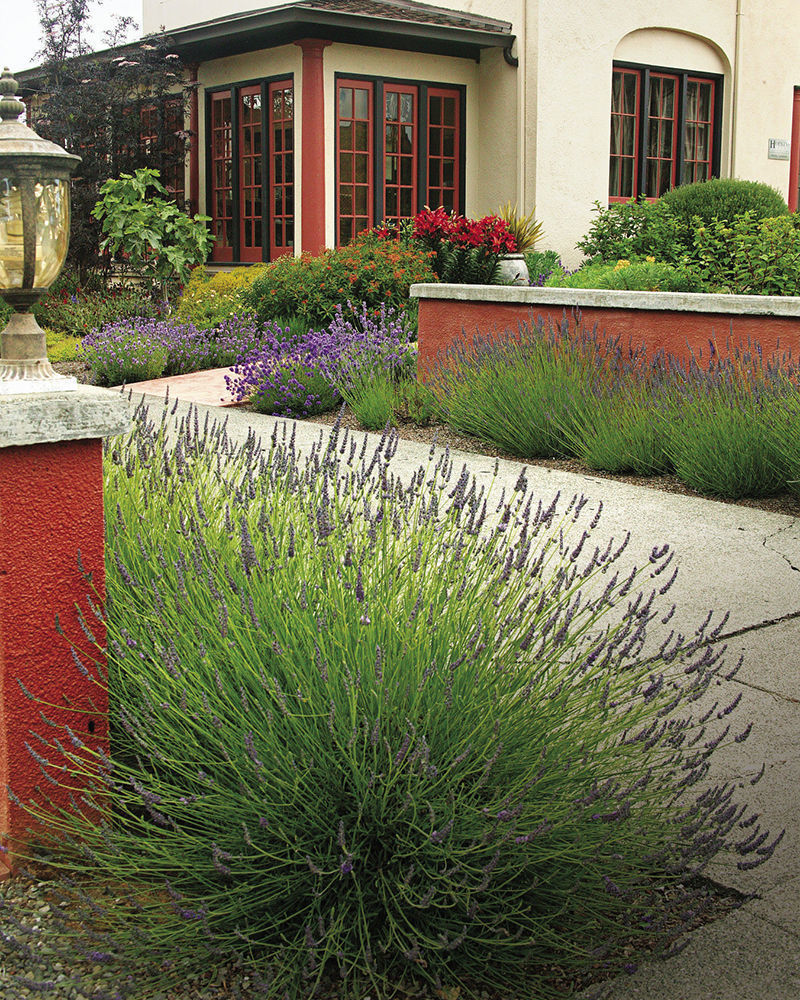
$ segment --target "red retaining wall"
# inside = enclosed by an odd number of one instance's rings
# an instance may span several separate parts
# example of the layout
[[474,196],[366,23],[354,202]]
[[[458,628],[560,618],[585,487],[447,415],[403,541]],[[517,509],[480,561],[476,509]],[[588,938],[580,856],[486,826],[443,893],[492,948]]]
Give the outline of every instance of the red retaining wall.
[[[662,350],[687,362],[691,356],[708,358],[710,340],[720,352],[726,351],[728,339],[743,346],[750,342],[760,345],[765,356],[786,352],[800,360],[800,299],[776,300],[770,297],[746,296],[678,296],[682,305],[693,299],[733,305],[733,310],[664,308],[666,293],[594,293],[596,298],[611,299],[616,296],[628,296],[639,303],[647,296],[654,296],[661,308],[651,308],[589,305],[593,294],[574,295],[577,290],[545,289],[521,289],[518,301],[503,301],[500,297],[515,298],[511,289],[473,286],[477,299],[468,298],[468,286],[450,286],[458,289],[457,297],[445,298],[446,286],[422,286],[411,289],[419,298],[419,369],[421,376],[449,346],[459,339],[470,341],[477,331],[484,336],[508,330],[516,332],[521,322],[530,323],[542,317],[546,323],[561,324],[565,313],[570,320],[578,319],[585,329],[597,325],[600,332],[645,346],[650,357]],[[561,302],[553,301],[553,293],[572,291]],[[550,301],[533,301],[537,292],[545,294]],[[760,315],[752,310],[761,305],[768,311]],[[486,297],[494,293],[499,295],[493,300]],[[778,308],[785,314],[774,314]]]

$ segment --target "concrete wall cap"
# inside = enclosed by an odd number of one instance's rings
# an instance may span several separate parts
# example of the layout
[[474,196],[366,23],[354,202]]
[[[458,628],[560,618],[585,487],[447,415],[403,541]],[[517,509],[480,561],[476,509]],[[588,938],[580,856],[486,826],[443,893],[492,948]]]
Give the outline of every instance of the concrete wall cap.
[[0,397],[0,448],[80,439],[103,438],[125,433],[132,426],[131,407],[127,397],[118,391],[80,385],[78,390],[69,392],[38,393],[29,395],[8,395]]
[[419,299],[470,301],[485,303],[535,305],[562,305],[566,307],[619,309],[708,313],[726,315],[764,315],[800,317],[800,296],[771,296],[670,292],[625,291],[596,289],[579,289],[552,287],[495,286],[425,283],[411,285],[410,295]]

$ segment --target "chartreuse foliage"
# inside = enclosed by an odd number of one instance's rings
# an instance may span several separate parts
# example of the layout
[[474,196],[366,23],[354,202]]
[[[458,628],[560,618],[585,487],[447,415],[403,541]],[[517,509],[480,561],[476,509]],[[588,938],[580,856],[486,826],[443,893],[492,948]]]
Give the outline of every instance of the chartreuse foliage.
[[[579,970],[634,962],[638,947],[666,947],[701,901],[690,881],[723,851],[738,853],[745,868],[763,862],[774,849],[730,786],[704,780],[714,750],[750,732],[731,718],[741,695],[720,698],[723,662],[707,643],[721,628],[681,622],[686,641],[668,630],[672,553],[657,547],[637,574],[619,542],[600,536],[599,515],[581,498],[544,505],[521,474],[513,489],[488,493],[442,453],[401,483],[391,469],[396,440],[385,434],[374,454],[339,430],[302,460],[279,426],[269,441],[231,442],[223,424],[199,429],[195,413],[174,426],[139,410],[133,435],[111,443],[106,458],[109,666],[78,665],[110,690],[114,739],[110,759],[92,748],[91,736],[43,727],[36,754],[50,780],[88,787],[65,812],[31,802],[31,817],[40,822],[40,855],[62,868],[50,887],[61,929],[40,953],[42,993],[53,962],[67,961],[76,990],[86,965],[108,969],[114,997],[139,996],[203,969],[235,967],[262,997],[311,996],[317,987],[347,996],[386,996],[427,986],[473,994],[485,988],[520,996],[548,996],[552,963]],[[22,902],[11,911],[4,941],[24,940],[25,910]],[[711,710],[703,696],[714,685]]]

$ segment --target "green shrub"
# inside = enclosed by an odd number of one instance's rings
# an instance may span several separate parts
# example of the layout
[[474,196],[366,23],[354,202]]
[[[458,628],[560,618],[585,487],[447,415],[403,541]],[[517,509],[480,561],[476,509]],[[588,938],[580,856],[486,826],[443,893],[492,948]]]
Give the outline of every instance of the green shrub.
[[767,402],[766,429],[770,448],[784,472],[786,488],[796,495],[800,495],[800,390],[798,390],[798,372],[796,367],[787,371],[782,371],[776,375],[774,392]]
[[679,263],[683,254],[691,245],[691,227],[689,222],[671,213],[663,203],[663,199],[653,202],[642,199],[637,202],[615,203],[607,207],[594,203],[596,215],[586,236],[576,244],[588,259],[612,262],[622,259],[638,259],[650,256],[667,263]]
[[46,340],[48,357],[51,362],[68,362],[80,360],[80,351],[81,339],[52,331],[46,331]]
[[412,373],[411,377],[398,380],[395,384],[394,403],[394,413],[397,418],[413,423],[419,426],[427,426],[441,417],[441,408],[434,392],[426,385],[417,380],[416,373]]
[[203,267],[195,268],[183,290],[175,312],[177,318],[190,322],[199,328],[214,328],[234,315],[243,317],[250,311],[244,304],[244,294],[263,270],[264,266],[254,265],[208,274]]
[[563,270],[558,252],[553,250],[527,252],[524,256],[530,279],[531,284],[535,286],[543,285],[553,272],[558,269]]
[[41,327],[75,337],[81,337],[93,330],[114,322],[135,317],[159,318],[167,314],[164,304],[153,300],[144,287],[133,285],[111,285],[102,290],[86,291],[80,288],[70,294],[63,288],[45,295],[33,310]]
[[554,270],[545,282],[547,286],[625,290],[692,292],[704,291],[706,287],[701,277],[688,267],[656,261],[652,259],[632,260],[622,259],[614,263],[594,262],[585,265],[570,275],[560,269]]
[[748,212],[730,222],[715,221],[697,227],[694,232],[694,244],[691,256],[692,268],[705,282],[716,290],[738,294],[777,295],[800,295],[800,226],[796,215],[759,219]]
[[300,257],[283,257],[263,268],[243,296],[245,305],[253,310],[262,323],[294,315],[310,328],[323,328],[334,318],[337,306],[366,302],[369,309],[377,312],[383,304],[402,310],[408,301],[409,287],[416,282],[428,282],[437,280],[430,266],[430,253],[419,248],[407,247],[395,240],[382,240],[366,236],[359,241],[339,249],[329,250],[317,258],[305,253]]
[[638,378],[628,372],[624,381],[596,392],[590,406],[579,409],[567,431],[574,453],[588,468],[615,473],[631,472],[637,475],[650,476],[669,471],[670,463],[666,452],[668,419],[664,403],[643,378]]
[[695,371],[685,384],[673,386],[674,399],[666,446],[670,461],[680,479],[699,493],[731,499],[771,495],[785,487],[787,474],[780,450],[775,445],[773,426],[775,406],[760,372],[738,371],[734,379],[730,365],[724,364],[709,374]]
[[[53,933],[43,949],[27,949],[41,983],[61,967],[76,975],[88,965],[105,969],[116,997],[147,996],[211,969],[246,976],[262,996],[376,995],[492,990],[522,996],[561,995],[552,967],[613,970],[674,939],[702,899],[691,878],[727,851],[752,868],[773,853],[749,812],[732,786],[704,780],[716,747],[748,735],[732,717],[740,697],[707,710],[701,696],[722,691],[723,657],[708,650],[710,625],[681,624],[686,641],[661,624],[672,553],[655,547],[641,574],[597,531],[599,516],[582,502],[544,504],[524,475],[500,499],[441,459],[402,482],[390,467],[391,441],[384,438],[372,459],[339,435],[301,461],[287,437],[233,446],[223,425],[200,429],[190,413],[175,434],[140,409],[134,436],[111,443],[106,466],[109,679],[114,733],[110,760],[84,731],[45,729],[35,753],[50,780],[85,789],[63,811],[27,801],[45,859],[66,869],[49,884]],[[6,947],[30,940],[27,925],[40,919],[21,890],[0,913]],[[105,684],[102,665],[80,662],[96,683]]]
[[788,214],[788,208],[784,197],[774,188],[765,183],[748,180],[715,178],[707,181],[679,186],[664,194],[659,200],[661,207],[690,226],[693,219],[698,218],[707,226],[715,219],[731,222],[737,217],[749,211],[755,219],[770,218]]
[[592,406],[591,383],[608,363],[603,356],[606,349],[593,334],[567,327],[545,330],[540,326],[520,325],[518,334],[507,333],[492,339],[476,337],[470,345],[459,343],[450,349],[432,378],[431,384],[448,422],[454,429],[492,442],[509,452],[524,458],[549,457],[574,453],[572,429],[584,408]]
[[342,396],[363,427],[369,430],[381,430],[393,419],[395,406],[395,387],[392,379],[387,375],[370,372],[358,377],[349,379],[347,385],[341,389]]

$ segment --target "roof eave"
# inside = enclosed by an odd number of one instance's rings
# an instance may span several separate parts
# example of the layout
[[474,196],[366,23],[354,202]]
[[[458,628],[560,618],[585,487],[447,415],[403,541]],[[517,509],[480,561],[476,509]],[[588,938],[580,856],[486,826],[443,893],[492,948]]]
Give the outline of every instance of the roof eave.
[[509,48],[516,39],[510,31],[477,30],[464,27],[385,19],[364,15],[286,7],[217,20],[169,32],[176,49],[188,61],[198,62],[293,42],[304,37],[318,37],[332,41],[416,51],[478,59],[483,48]]

